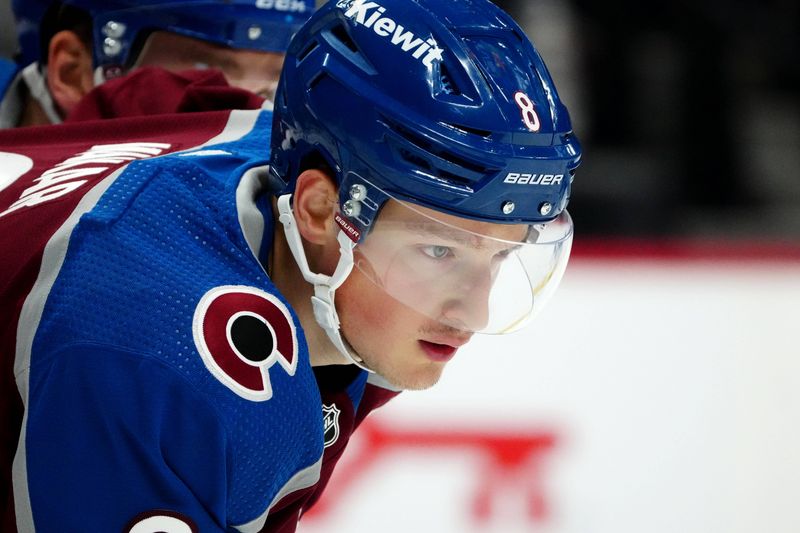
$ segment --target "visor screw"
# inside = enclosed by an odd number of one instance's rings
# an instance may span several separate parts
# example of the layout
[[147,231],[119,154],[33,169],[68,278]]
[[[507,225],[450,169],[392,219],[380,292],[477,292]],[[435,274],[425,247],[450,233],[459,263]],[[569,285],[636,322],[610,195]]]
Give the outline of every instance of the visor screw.
[[262,28],[257,25],[253,25],[248,28],[248,38],[252,41],[258,40],[262,34]]
[[542,216],[546,216],[550,214],[552,211],[553,207],[551,203],[547,202],[543,202],[539,207],[539,211]]
[[507,201],[502,204],[502,212],[507,215],[509,215],[514,212],[515,208],[515,203],[510,201]]
[[343,211],[347,217],[351,217],[355,217],[354,218],[359,216],[361,211],[361,203],[357,201],[353,200],[349,200],[344,203],[343,207]]
[[103,46],[103,51],[105,55],[112,57],[119,55],[122,50],[122,45],[120,41],[109,37],[109,38],[104,39]]
[[351,199],[355,201],[359,202],[363,200],[367,197],[367,191],[365,186],[361,184],[355,184],[350,188],[349,193]]
[[125,34],[126,30],[126,25],[115,21],[108,21],[104,26],[102,30],[103,35],[112,39],[119,39]]

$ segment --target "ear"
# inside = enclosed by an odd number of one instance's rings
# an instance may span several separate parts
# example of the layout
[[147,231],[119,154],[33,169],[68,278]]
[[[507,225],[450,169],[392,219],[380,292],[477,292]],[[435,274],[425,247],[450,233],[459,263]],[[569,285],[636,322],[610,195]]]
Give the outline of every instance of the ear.
[[64,114],[69,114],[82,97],[93,88],[92,55],[75,32],[64,30],[54,35],[50,42],[48,53],[47,76],[48,88],[56,104]]
[[318,245],[324,245],[332,241],[336,243],[336,235],[334,219],[334,214],[338,200],[337,189],[332,178],[322,171],[314,168],[301,173],[297,180],[293,200],[293,210],[298,229],[302,237],[311,244]]

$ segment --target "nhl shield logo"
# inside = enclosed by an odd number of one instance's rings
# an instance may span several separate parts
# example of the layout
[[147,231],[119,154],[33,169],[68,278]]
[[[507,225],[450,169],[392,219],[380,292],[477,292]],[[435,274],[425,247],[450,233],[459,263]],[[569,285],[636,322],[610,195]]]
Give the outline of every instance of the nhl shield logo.
[[338,439],[340,433],[339,424],[339,416],[341,412],[334,403],[329,406],[322,404],[323,416],[324,440],[324,448],[327,448],[334,444]]

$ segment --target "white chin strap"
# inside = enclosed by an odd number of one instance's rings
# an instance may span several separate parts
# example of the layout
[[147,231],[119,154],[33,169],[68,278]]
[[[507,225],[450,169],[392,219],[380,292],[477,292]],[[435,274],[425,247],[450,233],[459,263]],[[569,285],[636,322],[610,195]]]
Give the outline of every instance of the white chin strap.
[[337,237],[340,247],[340,258],[332,276],[311,272],[290,203],[291,194],[280,196],[277,201],[279,216],[279,220],[283,226],[288,245],[305,280],[314,286],[314,295],[311,299],[315,318],[317,322],[326,333],[332,343],[347,360],[366,370],[373,372],[363,364],[362,359],[353,353],[348,347],[341,335],[339,318],[334,304],[335,290],[342,284],[352,271],[354,264],[353,251],[355,244],[344,232],[340,230]]
[[106,76],[104,68],[101,66],[99,66],[94,69],[93,76],[94,87],[99,86],[109,80]]
[[[47,86],[46,75],[42,68],[38,62],[34,62],[26,67],[22,71],[22,77],[32,98],[38,102],[51,124],[61,124],[63,120],[49,91]],[[102,67],[98,67],[94,70],[93,77],[94,87],[98,86],[106,81]]]
[[51,124],[58,124],[62,123],[62,117],[58,111],[47,86],[46,77],[37,61],[25,67],[22,71],[22,77],[28,89],[30,96],[37,101]]

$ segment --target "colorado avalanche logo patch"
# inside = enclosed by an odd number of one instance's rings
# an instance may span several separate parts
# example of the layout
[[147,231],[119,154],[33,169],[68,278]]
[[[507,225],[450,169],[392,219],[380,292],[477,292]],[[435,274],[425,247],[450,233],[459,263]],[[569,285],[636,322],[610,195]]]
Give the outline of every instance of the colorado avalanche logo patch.
[[296,372],[298,355],[297,329],[286,306],[274,296],[252,287],[240,286],[224,286],[214,288],[205,294],[196,308],[193,321],[193,333],[196,346],[208,370],[221,382],[236,394],[250,401],[265,401],[270,399],[273,393],[270,378],[270,370],[276,362],[292,377]]

